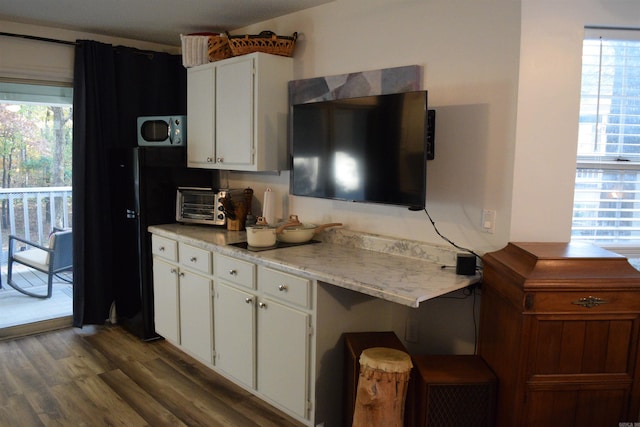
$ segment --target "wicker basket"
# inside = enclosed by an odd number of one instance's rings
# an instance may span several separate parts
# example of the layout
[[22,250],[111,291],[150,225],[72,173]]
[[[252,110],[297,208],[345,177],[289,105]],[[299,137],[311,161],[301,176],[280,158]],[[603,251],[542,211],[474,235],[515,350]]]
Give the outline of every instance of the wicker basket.
[[297,36],[297,31],[291,37],[285,36],[279,36],[270,31],[264,31],[257,35],[248,35],[228,36],[229,45],[234,56],[242,55],[256,52],[260,52],[290,57],[292,56],[295,43]]
[[209,37],[208,44],[208,57],[210,62],[214,62],[220,60],[229,58],[233,56],[233,54],[229,45],[229,38],[225,35],[215,35]]

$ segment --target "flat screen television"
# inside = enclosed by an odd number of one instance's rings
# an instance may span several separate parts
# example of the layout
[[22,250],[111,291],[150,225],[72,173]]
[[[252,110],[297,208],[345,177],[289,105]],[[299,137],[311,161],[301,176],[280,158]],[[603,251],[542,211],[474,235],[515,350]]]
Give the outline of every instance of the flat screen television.
[[404,206],[417,210],[425,207],[426,189],[426,170],[429,147],[429,116],[427,108],[427,91],[414,91],[409,92],[295,104],[292,113],[292,162],[290,190],[293,195],[314,197],[359,202],[377,203]]

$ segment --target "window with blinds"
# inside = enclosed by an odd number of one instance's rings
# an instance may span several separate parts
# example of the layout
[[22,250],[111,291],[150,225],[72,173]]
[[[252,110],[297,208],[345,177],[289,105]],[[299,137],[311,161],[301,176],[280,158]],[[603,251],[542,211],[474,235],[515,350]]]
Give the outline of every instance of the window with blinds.
[[617,30],[587,27],[583,44],[582,78],[576,178],[574,198],[572,240],[586,240],[610,246],[630,246],[640,248],[640,30]]

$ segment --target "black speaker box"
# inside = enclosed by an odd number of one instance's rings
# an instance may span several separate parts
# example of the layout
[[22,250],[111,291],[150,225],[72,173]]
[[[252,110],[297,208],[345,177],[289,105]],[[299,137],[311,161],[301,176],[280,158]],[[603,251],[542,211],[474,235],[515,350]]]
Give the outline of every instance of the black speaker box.
[[414,371],[414,410],[409,412],[414,416],[410,424],[417,427],[441,427],[460,426],[489,427],[493,426],[495,421],[496,389],[497,380],[494,374],[479,355],[423,355],[413,357]]
[[472,254],[462,253],[457,254],[456,270],[456,274],[461,275],[475,275],[476,271],[476,256]]

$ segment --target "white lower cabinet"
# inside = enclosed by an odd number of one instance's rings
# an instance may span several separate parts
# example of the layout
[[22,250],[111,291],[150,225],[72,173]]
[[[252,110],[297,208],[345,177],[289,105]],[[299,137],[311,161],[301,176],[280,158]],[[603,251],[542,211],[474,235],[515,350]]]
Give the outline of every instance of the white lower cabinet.
[[227,284],[218,282],[215,290],[214,307],[215,342],[215,364],[217,368],[250,388],[255,388],[255,305],[256,295],[243,290],[235,288]]
[[179,296],[180,318],[180,345],[194,356],[209,363],[213,363],[212,356],[213,343],[212,312],[212,279],[197,274],[181,268],[179,275]]
[[309,303],[310,281],[291,275],[216,253],[214,257],[217,275],[214,301],[215,349],[215,363],[216,369],[243,384],[286,411],[303,419],[309,419],[310,373],[310,358],[311,308]]
[[154,313],[155,331],[166,339],[177,344],[180,342],[179,327],[179,308],[177,304],[178,298],[178,267],[174,264],[169,263],[158,257],[154,257],[153,264]]
[[285,407],[300,417],[308,417],[309,386],[308,382],[309,374],[309,351],[310,315],[301,311],[268,299],[261,299],[258,303],[257,330],[258,334],[257,347],[257,388],[259,392]]
[[308,279],[242,258],[202,249],[180,241],[152,234],[152,245],[154,264],[154,302],[156,331],[186,352],[197,357],[217,372],[306,425],[310,427],[320,424],[331,426],[341,425],[343,352],[341,336],[343,332],[391,330],[396,304],[336,286]]
[[213,352],[212,297],[213,280],[212,273],[212,254],[208,251],[152,234],[154,309],[155,332],[193,356],[210,365],[213,363],[212,350]]

